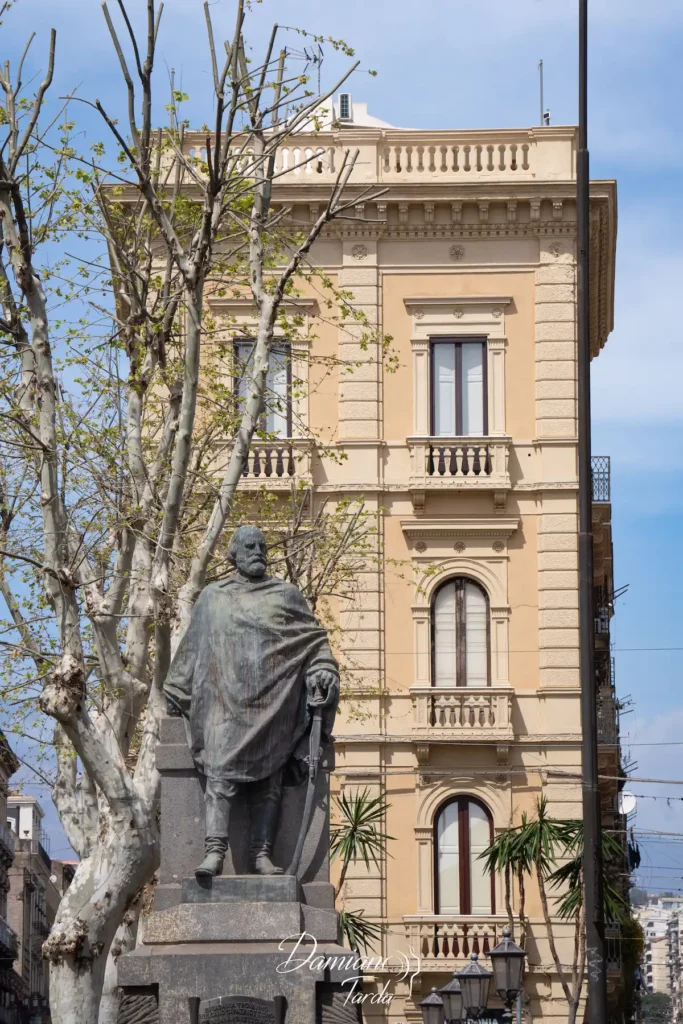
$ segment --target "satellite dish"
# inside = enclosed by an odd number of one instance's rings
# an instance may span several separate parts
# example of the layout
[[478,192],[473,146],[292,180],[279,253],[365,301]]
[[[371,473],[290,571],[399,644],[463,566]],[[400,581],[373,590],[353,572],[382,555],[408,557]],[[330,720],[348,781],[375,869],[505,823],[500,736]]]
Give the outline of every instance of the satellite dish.
[[617,794],[617,808],[619,813],[626,816],[635,810],[637,801],[635,795],[629,791],[624,790]]

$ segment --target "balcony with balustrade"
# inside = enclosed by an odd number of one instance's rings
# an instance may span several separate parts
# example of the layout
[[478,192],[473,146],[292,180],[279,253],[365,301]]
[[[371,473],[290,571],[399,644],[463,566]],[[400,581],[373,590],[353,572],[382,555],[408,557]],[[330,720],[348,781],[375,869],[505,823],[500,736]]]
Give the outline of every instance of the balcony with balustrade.
[[316,443],[310,439],[276,439],[272,441],[256,441],[251,445],[240,483],[241,490],[257,490],[265,486],[270,490],[280,490],[289,491],[292,485],[301,484],[311,486],[313,482],[312,467]]
[[508,466],[511,441],[508,437],[408,437],[407,442],[410,453],[410,470],[409,487],[412,492],[422,493],[429,492],[457,491],[464,488],[469,490],[506,491],[511,485]]
[[507,744],[513,740],[512,707],[513,692],[511,688],[437,687],[413,687],[410,691],[413,707],[413,719],[412,736],[415,741],[421,743],[454,742]]
[[384,937],[385,952],[391,966],[401,964],[400,954],[419,957],[421,973],[438,972],[451,972],[466,966],[473,952],[485,958],[502,938],[503,930],[508,924],[507,915],[472,916],[412,915],[389,925]]

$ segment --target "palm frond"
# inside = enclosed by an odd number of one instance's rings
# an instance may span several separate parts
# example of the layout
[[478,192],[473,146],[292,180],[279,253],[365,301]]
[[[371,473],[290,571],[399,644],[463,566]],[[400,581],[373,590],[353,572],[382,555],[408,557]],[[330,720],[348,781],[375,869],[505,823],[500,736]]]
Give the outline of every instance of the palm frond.
[[367,868],[372,864],[378,865],[386,849],[387,841],[393,838],[379,827],[387,812],[388,804],[384,795],[371,797],[367,789],[350,796],[343,795],[335,801],[341,820],[331,828],[330,850],[332,859],[339,857],[344,866],[362,860]]
[[346,940],[350,948],[356,952],[364,952],[381,938],[383,928],[381,924],[364,920],[364,911],[353,911],[339,910],[338,915],[338,921],[341,939]]

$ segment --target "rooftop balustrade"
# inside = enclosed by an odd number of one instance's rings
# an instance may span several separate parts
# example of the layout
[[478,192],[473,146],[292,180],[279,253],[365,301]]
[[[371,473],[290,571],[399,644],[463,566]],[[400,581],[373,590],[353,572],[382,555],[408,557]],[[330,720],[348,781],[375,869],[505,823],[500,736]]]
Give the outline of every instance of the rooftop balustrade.
[[[450,183],[513,181],[526,182],[553,181],[573,181],[575,177],[576,130],[572,127],[491,130],[457,130],[431,131],[359,127],[349,129],[301,133],[284,140],[275,153],[275,170],[278,184],[302,183],[329,183],[335,180],[347,150],[360,151],[349,181],[394,184],[419,182]],[[184,138],[184,154],[196,161],[198,174],[205,173],[206,134],[187,132]],[[236,166],[247,178],[257,170],[254,152],[246,136],[241,145],[238,138],[232,150]]]

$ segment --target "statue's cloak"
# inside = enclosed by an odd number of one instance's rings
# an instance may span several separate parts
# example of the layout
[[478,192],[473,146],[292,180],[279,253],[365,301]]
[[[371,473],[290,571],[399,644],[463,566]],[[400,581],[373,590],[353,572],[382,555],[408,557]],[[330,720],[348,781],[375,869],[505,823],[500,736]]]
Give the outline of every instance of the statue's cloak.
[[305,733],[308,723],[305,677],[312,669],[325,668],[337,672],[337,664],[329,648],[326,631],[318,624],[301,592],[290,583],[269,577],[252,583],[235,578],[207,586],[199,597],[164,684],[167,699],[186,719],[193,758],[198,768],[209,777],[245,782],[266,778],[285,765]]

